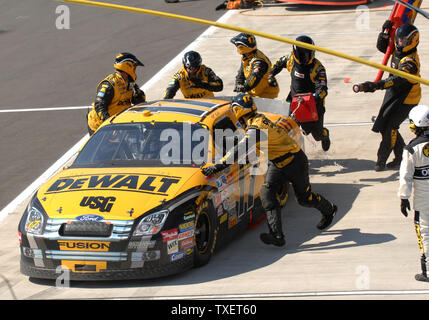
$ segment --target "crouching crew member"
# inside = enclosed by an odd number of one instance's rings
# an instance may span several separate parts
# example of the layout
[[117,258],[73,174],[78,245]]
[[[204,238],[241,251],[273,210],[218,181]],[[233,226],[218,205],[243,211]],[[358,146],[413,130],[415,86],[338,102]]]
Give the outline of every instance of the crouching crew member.
[[141,90],[135,82],[137,78],[136,71],[137,66],[144,66],[132,53],[121,53],[116,56],[114,64],[115,72],[107,76],[97,87],[97,93],[92,110],[87,114],[88,126],[88,131],[91,136],[102,123],[110,117],[119,113],[128,108],[133,104],[138,104],[146,101],[145,93]]
[[215,74],[213,70],[202,64],[202,59],[199,53],[195,51],[190,51],[185,53],[182,60],[183,66],[177,73],[175,73],[164,94],[164,99],[173,99],[176,93],[180,89],[184,98],[201,98],[212,97],[214,96],[213,92],[219,92],[223,90],[223,81]]
[[256,142],[256,148],[264,140],[268,145],[268,157],[269,163],[264,184],[261,189],[260,194],[263,207],[266,213],[269,232],[260,234],[261,240],[266,244],[272,244],[282,247],[285,243],[281,219],[281,208],[276,195],[287,181],[291,182],[298,202],[301,206],[315,208],[321,212],[322,218],[316,227],[321,230],[330,225],[337,210],[337,206],[325,199],[322,195],[312,192],[309,177],[308,159],[298,144],[290,137],[285,129],[273,123],[262,114],[258,113],[252,97],[247,94],[240,94],[233,98],[231,109],[245,131],[245,137],[231,150],[225,156],[219,164],[208,166],[202,169],[203,175],[210,176],[223,170],[236,159],[240,150],[251,148],[251,142]]

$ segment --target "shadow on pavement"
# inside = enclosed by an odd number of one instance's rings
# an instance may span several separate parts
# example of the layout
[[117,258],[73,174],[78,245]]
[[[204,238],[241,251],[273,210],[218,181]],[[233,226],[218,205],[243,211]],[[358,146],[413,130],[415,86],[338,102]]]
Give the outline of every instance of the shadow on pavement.
[[[234,239],[232,243],[221,249],[213,255],[211,261],[204,267],[193,269],[183,273],[159,279],[99,282],[71,282],[71,288],[96,288],[100,289],[137,287],[141,288],[148,287],[157,287],[203,283],[235,276],[266,267],[287,256],[304,251],[321,251],[377,244],[391,241],[396,238],[390,234],[376,234],[362,233],[358,227],[349,229],[336,229],[335,225],[349,212],[361,189],[369,186],[364,184],[312,184],[313,192],[319,192],[328,199],[336,203],[339,209],[330,227],[322,232],[315,227],[321,216],[316,209],[302,207],[297,204],[294,195],[290,195],[289,201],[283,209],[283,227],[286,238],[286,246],[282,248],[264,245],[259,239],[259,234],[268,230],[264,220],[255,230],[248,230]],[[49,280],[40,280],[32,279],[31,281],[37,284],[51,286],[55,286],[55,281]],[[325,236],[330,239],[316,243],[308,243],[317,236]],[[138,298],[146,298],[142,296]]]

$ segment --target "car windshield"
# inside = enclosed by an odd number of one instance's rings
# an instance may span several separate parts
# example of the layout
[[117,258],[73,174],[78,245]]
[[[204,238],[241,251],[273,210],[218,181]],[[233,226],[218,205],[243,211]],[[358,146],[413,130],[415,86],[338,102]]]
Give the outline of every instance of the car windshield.
[[180,123],[176,122],[154,123],[146,123],[112,124],[100,128],[89,140],[80,152],[71,167],[95,167],[134,166],[187,166],[192,167],[199,166],[206,162],[209,136],[209,131],[199,123]]

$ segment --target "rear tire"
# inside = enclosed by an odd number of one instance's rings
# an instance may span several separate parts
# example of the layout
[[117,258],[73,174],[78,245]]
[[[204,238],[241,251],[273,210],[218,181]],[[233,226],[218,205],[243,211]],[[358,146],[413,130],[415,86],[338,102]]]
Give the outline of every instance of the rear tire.
[[195,230],[194,241],[195,245],[194,254],[194,267],[200,267],[205,265],[208,263],[215,248],[217,232],[218,228],[217,223],[217,218],[212,203],[208,200],[204,200],[197,209],[197,213],[195,223]]

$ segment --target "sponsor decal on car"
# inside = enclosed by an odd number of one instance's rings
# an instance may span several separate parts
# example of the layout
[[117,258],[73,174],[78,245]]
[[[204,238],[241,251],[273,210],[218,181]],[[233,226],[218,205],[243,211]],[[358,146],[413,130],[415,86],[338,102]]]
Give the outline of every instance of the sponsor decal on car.
[[227,179],[225,175],[223,175],[216,180],[217,187],[219,191],[223,190],[224,187],[227,186]]
[[104,220],[104,217],[97,215],[91,215],[87,214],[89,215],[82,215],[75,218],[76,220],[81,221],[99,221]]
[[72,241],[58,240],[59,249],[61,250],[70,251],[77,251],[75,250],[84,251],[108,251],[110,247],[110,242],[90,241]]
[[110,212],[113,206],[116,199],[115,197],[89,196],[91,197],[85,196],[80,203],[81,208],[82,207],[88,207],[91,209],[97,209],[101,212]]
[[149,241],[130,241],[128,245],[128,249],[146,248],[152,248],[155,246],[156,242],[157,241],[151,240],[153,241],[147,240]]
[[168,254],[177,253],[178,251],[178,240],[176,239],[174,240],[167,241],[167,250]]
[[234,214],[230,214],[228,218],[228,228],[231,228],[237,224],[237,215],[236,213]]
[[162,231],[161,233],[163,240],[163,242],[168,242],[166,241],[177,239],[178,233],[178,229],[176,228],[165,231]]
[[183,252],[177,252],[179,253],[175,253],[170,256],[170,260],[171,262],[181,259],[185,256],[185,253]]
[[132,262],[151,261],[160,259],[160,251],[158,250],[153,250],[155,251],[150,251],[144,252],[140,251],[131,253],[131,260]]
[[185,221],[192,219],[196,218],[195,217],[195,213],[192,211],[185,213],[183,218],[184,218]]
[[194,229],[191,229],[191,230],[179,233],[178,236],[178,240],[182,240],[186,238],[193,237],[194,235]]
[[194,239],[192,238],[187,238],[189,239],[182,240],[180,243],[180,247],[183,249],[193,246],[194,242]]
[[73,177],[61,178],[57,180],[47,189],[46,194],[50,194],[62,192],[67,192],[79,190],[83,191],[86,190],[90,191],[93,190],[107,189],[120,190],[166,195],[170,187],[180,181],[180,177],[174,177],[160,176],[141,174],[129,175],[119,174],[113,175],[93,175],[85,177]]
[[187,222],[179,225],[179,228],[180,232],[184,232],[190,230],[194,228],[194,221],[189,221],[191,222]]
[[220,224],[225,223],[223,222],[227,221],[228,215],[226,212],[225,214],[221,216],[220,220]]

